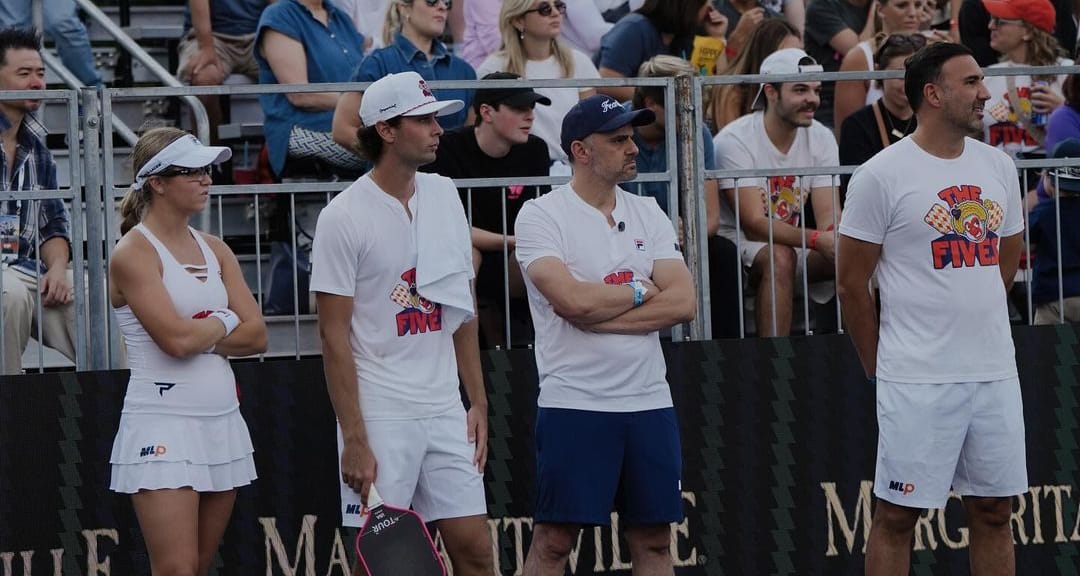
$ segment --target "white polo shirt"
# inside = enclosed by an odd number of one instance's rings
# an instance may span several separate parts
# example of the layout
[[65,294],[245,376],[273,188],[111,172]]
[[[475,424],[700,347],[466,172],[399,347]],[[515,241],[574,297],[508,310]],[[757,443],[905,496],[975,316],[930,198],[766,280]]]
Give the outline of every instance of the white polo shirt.
[[623,285],[635,279],[651,279],[654,261],[662,259],[682,259],[671,222],[651,197],[640,197],[619,189],[612,218],[623,226],[610,226],[601,212],[581,199],[569,185],[564,185],[539,198],[526,202],[516,221],[516,256],[523,270],[536,334],[535,351],[540,383],[538,406],[610,412],[633,412],[673,406],[666,378],[666,368],[657,331],[644,335],[603,334],[583,331],[556,314],[551,304],[529,279],[527,272],[529,265],[540,258],[553,257],[563,262],[573,277],[581,281]]
[[[334,198],[320,214],[313,244],[310,290],[354,298],[350,342],[356,366],[364,420],[416,418],[438,415],[461,405],[452,333],[442,327],[442,307],[419,296],[416,290],[416,199],[421,194],[450,194],[460,208],[453,181],[435,174],[416,173],[416,192],[409,202],[412,220],[398,200],[381,190],[366,174]],[[463,209],[443,216],[436,223],[467,226]],[[471,245],[457,246],[471,260]]]

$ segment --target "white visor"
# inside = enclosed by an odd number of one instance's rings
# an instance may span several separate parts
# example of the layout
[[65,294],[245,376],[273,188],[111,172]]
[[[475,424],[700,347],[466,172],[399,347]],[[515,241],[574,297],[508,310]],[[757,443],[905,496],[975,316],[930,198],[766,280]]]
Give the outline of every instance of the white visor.
[[231,149],[227,147],[215,146],[204,146],[195,136],[188,134],[170,144],[160,151],[139,170],[134,183],[135,188],[141,188],[149,177],[159,174],[171,166],[177,166],[187,168],[199,168],[213,164],[219,164],[230,159],[232,155]]

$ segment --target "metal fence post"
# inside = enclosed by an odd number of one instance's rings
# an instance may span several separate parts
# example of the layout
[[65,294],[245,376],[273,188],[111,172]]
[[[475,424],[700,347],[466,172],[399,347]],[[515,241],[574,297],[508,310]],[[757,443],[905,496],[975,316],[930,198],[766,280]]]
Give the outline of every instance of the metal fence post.
[[677,100],[676,140],[678,153],[677,174],[678,189],[683,218],[683,248],[689,270],[693,276],[697,297],[697,310],[695,318],[690,324],[689,336],[693,340],[704,340],[711,336],[711,323],[709,301],[710,292],[707,255],[708,251],[708,242],[706,226],[705,205],[703,201],[704,187],[700,116],[699,109],[700,95],[695,93],[695,81],[690,75],[683,75],[675,78],[675,88]]
[[[83,158],[87,254],[89,305],[89,327],[92,332],[102,331],[106,325],[105,294],[106,284],[103,253],[102,162],[111,160],[102,158],[100,146],[101,130],[98,93],[96,88],[85,88],[81,92],[85,115],[83,122],[83,140],[85,147]],[[93,370],[108,370],[107,349],[107,333],[93,333],[89,341],[90,355],[88,369]],[[75,246],[76,251],[82,247]]]

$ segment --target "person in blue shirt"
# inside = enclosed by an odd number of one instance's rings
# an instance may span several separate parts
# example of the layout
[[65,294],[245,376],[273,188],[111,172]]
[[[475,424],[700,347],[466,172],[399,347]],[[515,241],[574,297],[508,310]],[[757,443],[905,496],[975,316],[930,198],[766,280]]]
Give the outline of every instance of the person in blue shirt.
[[[385,47],[374,51],[357,68],[350,79],[355,82],[372,82],[392,73],[415,71],[427,82],[443,80],[476,80],[476,74],[473,68],[461,58],[453,55],[439,39],[445,31],[451,0],[391,0],[384,28]],[[359,115],[362,92],[350,92],[342,95],[334,112],[333,125],[334,140],[342,146],[354,150],[357,142],[357,131],[361,126]],[[444,89],[432,91],[439,100],[460,99],[466,104],[462,111],[439,118],[440,125],[447,130],[465,125],[473,96],[472,89]]]
[[[259,78],[261,84],[304,84],[345,82],[349,80],[349,74],[362,60],[364,41],[347,15],[331,3],[320,0],[277,0],[263,11],[256,34],[255,56],[259,66]],[[364,166],[352,153],[334,143],[330,135],[333,113],[339,94],[335,92],[317,93],[276,93],[259,95],[265,116],[264,129],[272,171],[279,177],[285,172],[287,158],[315,160],[328,164],[331,169],[347,172],[360,172]]]
[[[1073,225],[1080,216],[1080,169],[1063,167],[1050,170],[1044,177],[1045,190],[1050,197],[1039,202],[1030,213],[1030,242],[1036,251],[1031,287],[1034,310],[1034,324],[1057,324],[1063,315],[1065,322],[1080,322],[1080,227]],[[1051,151],[1051,158],[1080,158],[1080,138],[1067,138],[1056,145]],[[1060,210],[1061,231],[1059,236],[1056,210]],[[1059,254],[1060,252],[1061,290],[1059,294]],[[1059,199],[1052,198],[1056,189]]]

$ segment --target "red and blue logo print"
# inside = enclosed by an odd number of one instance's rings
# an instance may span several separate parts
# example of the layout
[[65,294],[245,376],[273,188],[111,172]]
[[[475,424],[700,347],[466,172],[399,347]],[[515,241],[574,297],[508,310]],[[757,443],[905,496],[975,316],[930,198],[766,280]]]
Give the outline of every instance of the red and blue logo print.
[[996,266],[999,262],[999,237],[997,232],[1003,222],[1004,213],[999,203],[989,199],[981,199],[982,189],[977,185],[959,185],[943,189],[936,195],[946,204],[935,203],[924,217],[925,222],[943,235],[931,242],[932,261],[935,269],[972,267],[979,266]]
[[430,301],[419,295],[416,286],[416,271],[415,267],[406,271],[400,276],[404,283],[396,285],[390,295],[390,299],[405,309],[396,314],[397,337],[422,333],[441,331],[441,305]]

